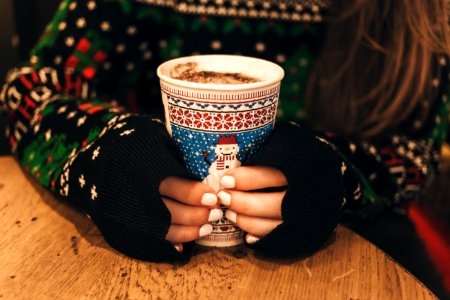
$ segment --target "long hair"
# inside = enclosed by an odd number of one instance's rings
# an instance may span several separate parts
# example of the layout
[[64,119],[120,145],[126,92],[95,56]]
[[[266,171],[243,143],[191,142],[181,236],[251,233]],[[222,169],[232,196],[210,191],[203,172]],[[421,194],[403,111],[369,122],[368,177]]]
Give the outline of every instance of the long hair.
[[438,75],[439,69],[436,60],[437,55],[448,56],[450,47],[447,13],[447,0],[384,0],[380,1],[368,0],[336,0],[330,19],[326,41],[308,83],[306,99],[306,107],[310,122],[322,129],[334,131],[355,138],[376,138],[384,133],[392,131],[414,113],[422,122],[426,119],[432,99],[433,91],[432,79]]

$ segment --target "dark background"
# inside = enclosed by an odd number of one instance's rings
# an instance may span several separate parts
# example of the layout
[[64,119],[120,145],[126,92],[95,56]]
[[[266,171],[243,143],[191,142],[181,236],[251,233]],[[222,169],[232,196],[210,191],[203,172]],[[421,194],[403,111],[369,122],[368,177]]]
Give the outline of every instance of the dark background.
[[[28,53],[51,18],[59,4],[60,0],[0,0],[0,26],[1,30],[0,49],[0,87],[4,84],[7,70],[28,59]],[[357,232],[378,246],[391,256],[422,281],[441,299],[449,297],[444,288],[440,278],[437,274],[433,265],[428,258],[422,242],[417,238],[414,227],[406,217],[391,213],[385,213],[376,222],[353,228]],[[434,184],[427,195],[421,201],[423,205],[434,211],[434,215],[449,226],[449,200],[450,188],[447,184],[450,180],[450,163],[447,162],[442,174]],[[10,153],[4,135],[5,115],[0,113],[0,155]]]

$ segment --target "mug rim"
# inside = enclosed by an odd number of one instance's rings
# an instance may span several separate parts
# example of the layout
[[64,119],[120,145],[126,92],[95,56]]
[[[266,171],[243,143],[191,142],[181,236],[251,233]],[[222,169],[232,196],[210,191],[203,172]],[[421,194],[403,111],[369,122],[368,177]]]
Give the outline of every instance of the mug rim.
[[[264,59],[248,56],[224,54],[207,54],[203,55],[199,55],[185,56],[169,60],[159,65],[157,69],[157,75],[160,79],[160,80],[182,88],[187,88],[205,91],[209,90],[212,91],[241,91],[258,89],[278,83],[284,78],[285,73],[282,67],[275,63]],[[195,61],[196,58],[204,59],[210,58],[235,59],[252,60],[256,62],[266,64],[274,69],[274,75],[271,79],[250,83],[228,84],[206,83],[201,83],[175,79],[167,75],[163,74],[163,69],[170,65],[174,65],[178,62],[188,62]]]

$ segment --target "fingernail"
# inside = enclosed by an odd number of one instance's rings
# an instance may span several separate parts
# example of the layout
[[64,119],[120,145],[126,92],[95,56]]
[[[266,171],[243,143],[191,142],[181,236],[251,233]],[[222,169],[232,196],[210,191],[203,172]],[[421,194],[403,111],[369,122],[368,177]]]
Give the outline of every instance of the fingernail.
[[235,188],[235,178],[232,176],[223,176],[220,181],[222,186],[227,189],[231,189]]
[[208,221],[211,222],[216,221],[222,218],[223,217],[223,213],[221,209],[212,209],[210,212]]
[[207,206],[212,206],[216,204],[217,202],[217,196],[214,194],[210,193],[206,193],[202,196],[201,200],[201,204]]
[[231,221],[231,222],[236,223],[237,219],[237,213],[233,211],[228,209],[225,214],[226,218]]
[[231,204],[231,195],[229,193],[222,191],[220,191],[217,195],[223,205],[228,206],[232,205]]
[[259,238],[256,237],[251,235],[247,234],[246,238],[246,242],[249,244],[253,244],[257,242],[258,240],[259,242]]
[[173,245],[177,252],[181,253],[183,250],[183,245],[181,244],[175,244]]
[[199,236],[202,237],[208,235],[212,233],[213,228],[211,224],[205,224],[201,226],[199,232]]

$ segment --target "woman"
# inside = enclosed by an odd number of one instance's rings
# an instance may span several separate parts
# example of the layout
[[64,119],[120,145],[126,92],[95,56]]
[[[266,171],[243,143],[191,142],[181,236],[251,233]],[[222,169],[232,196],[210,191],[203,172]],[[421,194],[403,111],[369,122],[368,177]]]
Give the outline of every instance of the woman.
[[[216,209],[220,203],[229,207],[227,217],[247,232],[246,242],[256,250],[268,255],[287,256],[308,254],[322,246],[334,230],[339,220],[369,219],[390,205],[398,207],[418,197],[435,172],[439,149],[445,135],[448,110],[446,92],[449,47],[445,1],[360,1],[350,4],[346,1],[247,1],[65,0],[26,64],[10,72],[1,97],[10,118],[10,143],[17,158],[41,183],[66,201],[81,208],[96,224],[110,245],[129,256],[146,260],[177,260],[189,255],[182,245],[210,233],[208,222],[222,217]],[[239,168],[228,172],[222,181],[223,190],[216,195],[212,188],[197,181],[183,167],[165,129],[158,119],[161,114],[159,84],[155,75],[156,67],[166,59],[196,53],[227,53],[261,57],[279,63],[287,72],[281,91],[280,119],[306,122],[302,125],[279,121],[265,148]],[[271,193],[265,188],[277,188]]]

